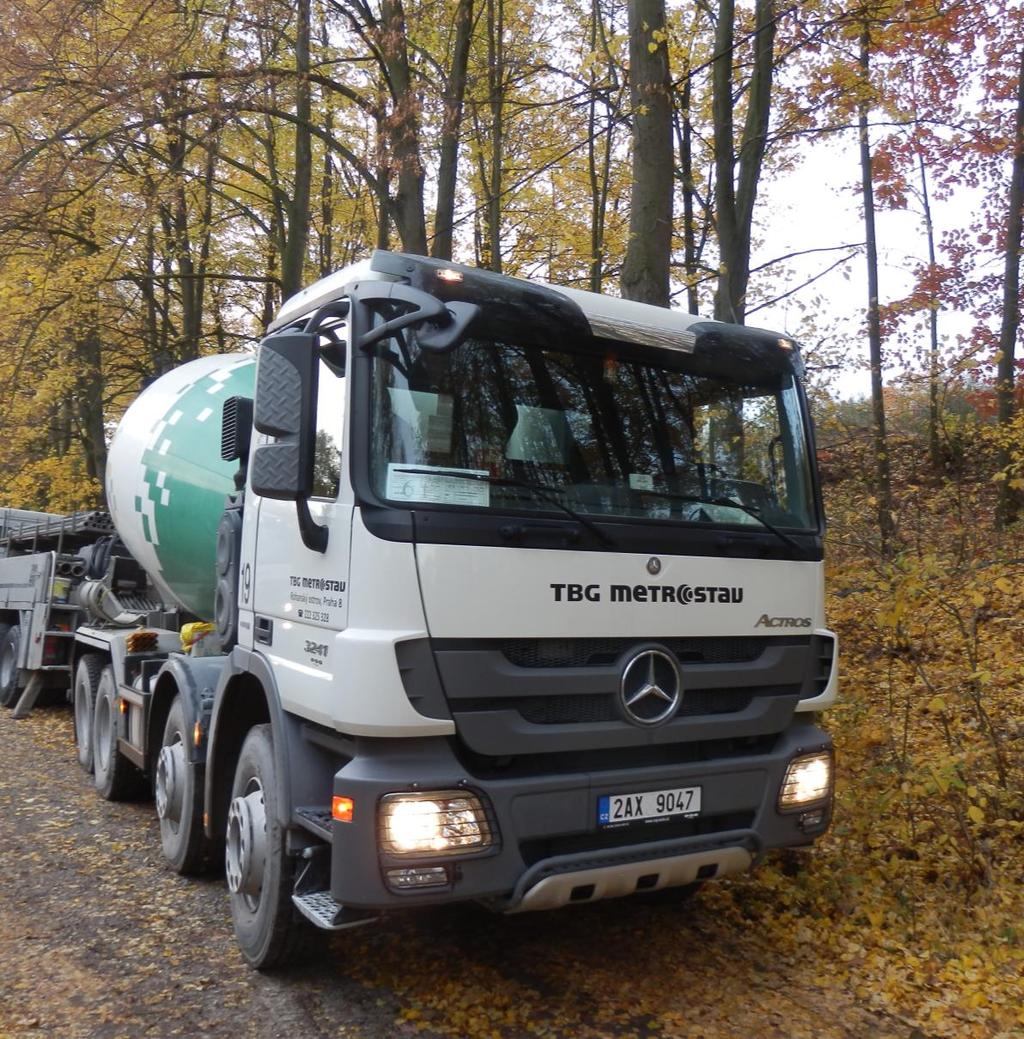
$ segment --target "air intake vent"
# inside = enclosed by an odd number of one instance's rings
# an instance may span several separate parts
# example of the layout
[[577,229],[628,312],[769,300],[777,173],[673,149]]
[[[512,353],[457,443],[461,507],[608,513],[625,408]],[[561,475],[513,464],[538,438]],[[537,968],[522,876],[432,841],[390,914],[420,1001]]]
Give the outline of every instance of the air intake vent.
[[[585,638],[581,639],[511,639],[501,642],[501,652],[510,663],[522,668],[605,667],[615,664],[625,652],[638,644],[637,638]],[[662,638],[655,640],[671,650],[680,663],[707,664],[753,663],[769,646],[780,642],[766,637],[694,637],[690,638]]]
[[821,695],[827,687],[832,673],[835,651],[835,640],[828,636],[815,636],[816,643],[814,687],[815,695]]

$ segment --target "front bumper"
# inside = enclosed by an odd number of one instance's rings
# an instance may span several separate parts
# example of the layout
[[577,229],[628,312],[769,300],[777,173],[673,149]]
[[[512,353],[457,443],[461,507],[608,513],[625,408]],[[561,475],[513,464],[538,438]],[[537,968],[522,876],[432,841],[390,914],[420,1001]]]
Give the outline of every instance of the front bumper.
[[[808,827],[802,812],[778,812],[777,799],[788,762],[800,753],[832,748],[828,735],[799,715],[788,728],[749,754],[735,750],[728,756],[660,765],[480,779],[465,770],[448,740],[361,741],[359,754],[335,775],[334,794],[354,801],[352,822],[332,822],[331,894],[342,905],[373,910],[479,899],[510,913],[681,885],[747,870],[770,848],[809,844],[829,827],[832,803],[826,803],[819,822]],[[488,849],[460,855],[383,856],[378,849],[378,802],[383,795],[404,790],[449,790],[462,788],[478,794],[487,809],[496,843]],[[701,786],[701,816],[692,820],[673,819],[610,830],[598,828],[597,805],[599,796],[688,786]],[[393,891],[385,880],[388,869],[444,865],[448,882],[428,889]]]

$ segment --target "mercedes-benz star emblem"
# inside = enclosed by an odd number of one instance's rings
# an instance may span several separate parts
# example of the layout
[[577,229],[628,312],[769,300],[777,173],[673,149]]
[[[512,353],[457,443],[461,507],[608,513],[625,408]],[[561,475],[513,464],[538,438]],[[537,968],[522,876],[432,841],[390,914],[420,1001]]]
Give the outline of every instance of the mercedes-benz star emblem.
[[661,570],[661,563],[659,557],[651,557],[646,564],[646,568],[649,574],[655,576],[659,574]]
[[620,684],[620,703],[627,720],[642,726],[653,726],[668,721],[676,712],[681,702],[683,690],[681,676],[675,659],[666,651],[650,648],[637,653],[624,667]]

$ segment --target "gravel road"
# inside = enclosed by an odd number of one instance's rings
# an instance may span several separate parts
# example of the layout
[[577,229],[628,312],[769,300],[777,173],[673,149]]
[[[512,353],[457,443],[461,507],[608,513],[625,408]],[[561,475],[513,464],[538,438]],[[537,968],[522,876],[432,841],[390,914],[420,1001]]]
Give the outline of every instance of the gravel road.
[[629,1037],[885,1039],[915,1035],[908,1026],[863,1009],[833,982],[812,948],[782,954],[768,932],[736,910],[736,900],[708,888],[690,904],[658,907],[625,901],[503,919],[472,907],[395,917],[374,928],[331,937],[322,954],[303,968],[266,977],[249,969],[235,950],[223,882],[180,879],[163,865],[152,803],[117,804],[100,801],[74,759],[69,710],[46,707],[20,723],[0,711],[0,1039],[55,1039],[196,1036],[265,1039],[280,1037],[403,1037]]

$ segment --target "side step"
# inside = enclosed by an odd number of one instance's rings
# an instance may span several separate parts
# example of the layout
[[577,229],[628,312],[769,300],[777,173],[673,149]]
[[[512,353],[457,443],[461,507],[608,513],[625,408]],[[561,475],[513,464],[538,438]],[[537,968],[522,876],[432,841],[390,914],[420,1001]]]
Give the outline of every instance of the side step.
[[300,807],[295,810],[295,821],[307,830],[328,844],[332,843],[332,816],[330,806],[324,807]]
[[369,912],[346,907],[336,902],[328,890],[292,895],[293,904],[304,917],[319,928],[334,931],[350,929],[376,922],[381,918]]

